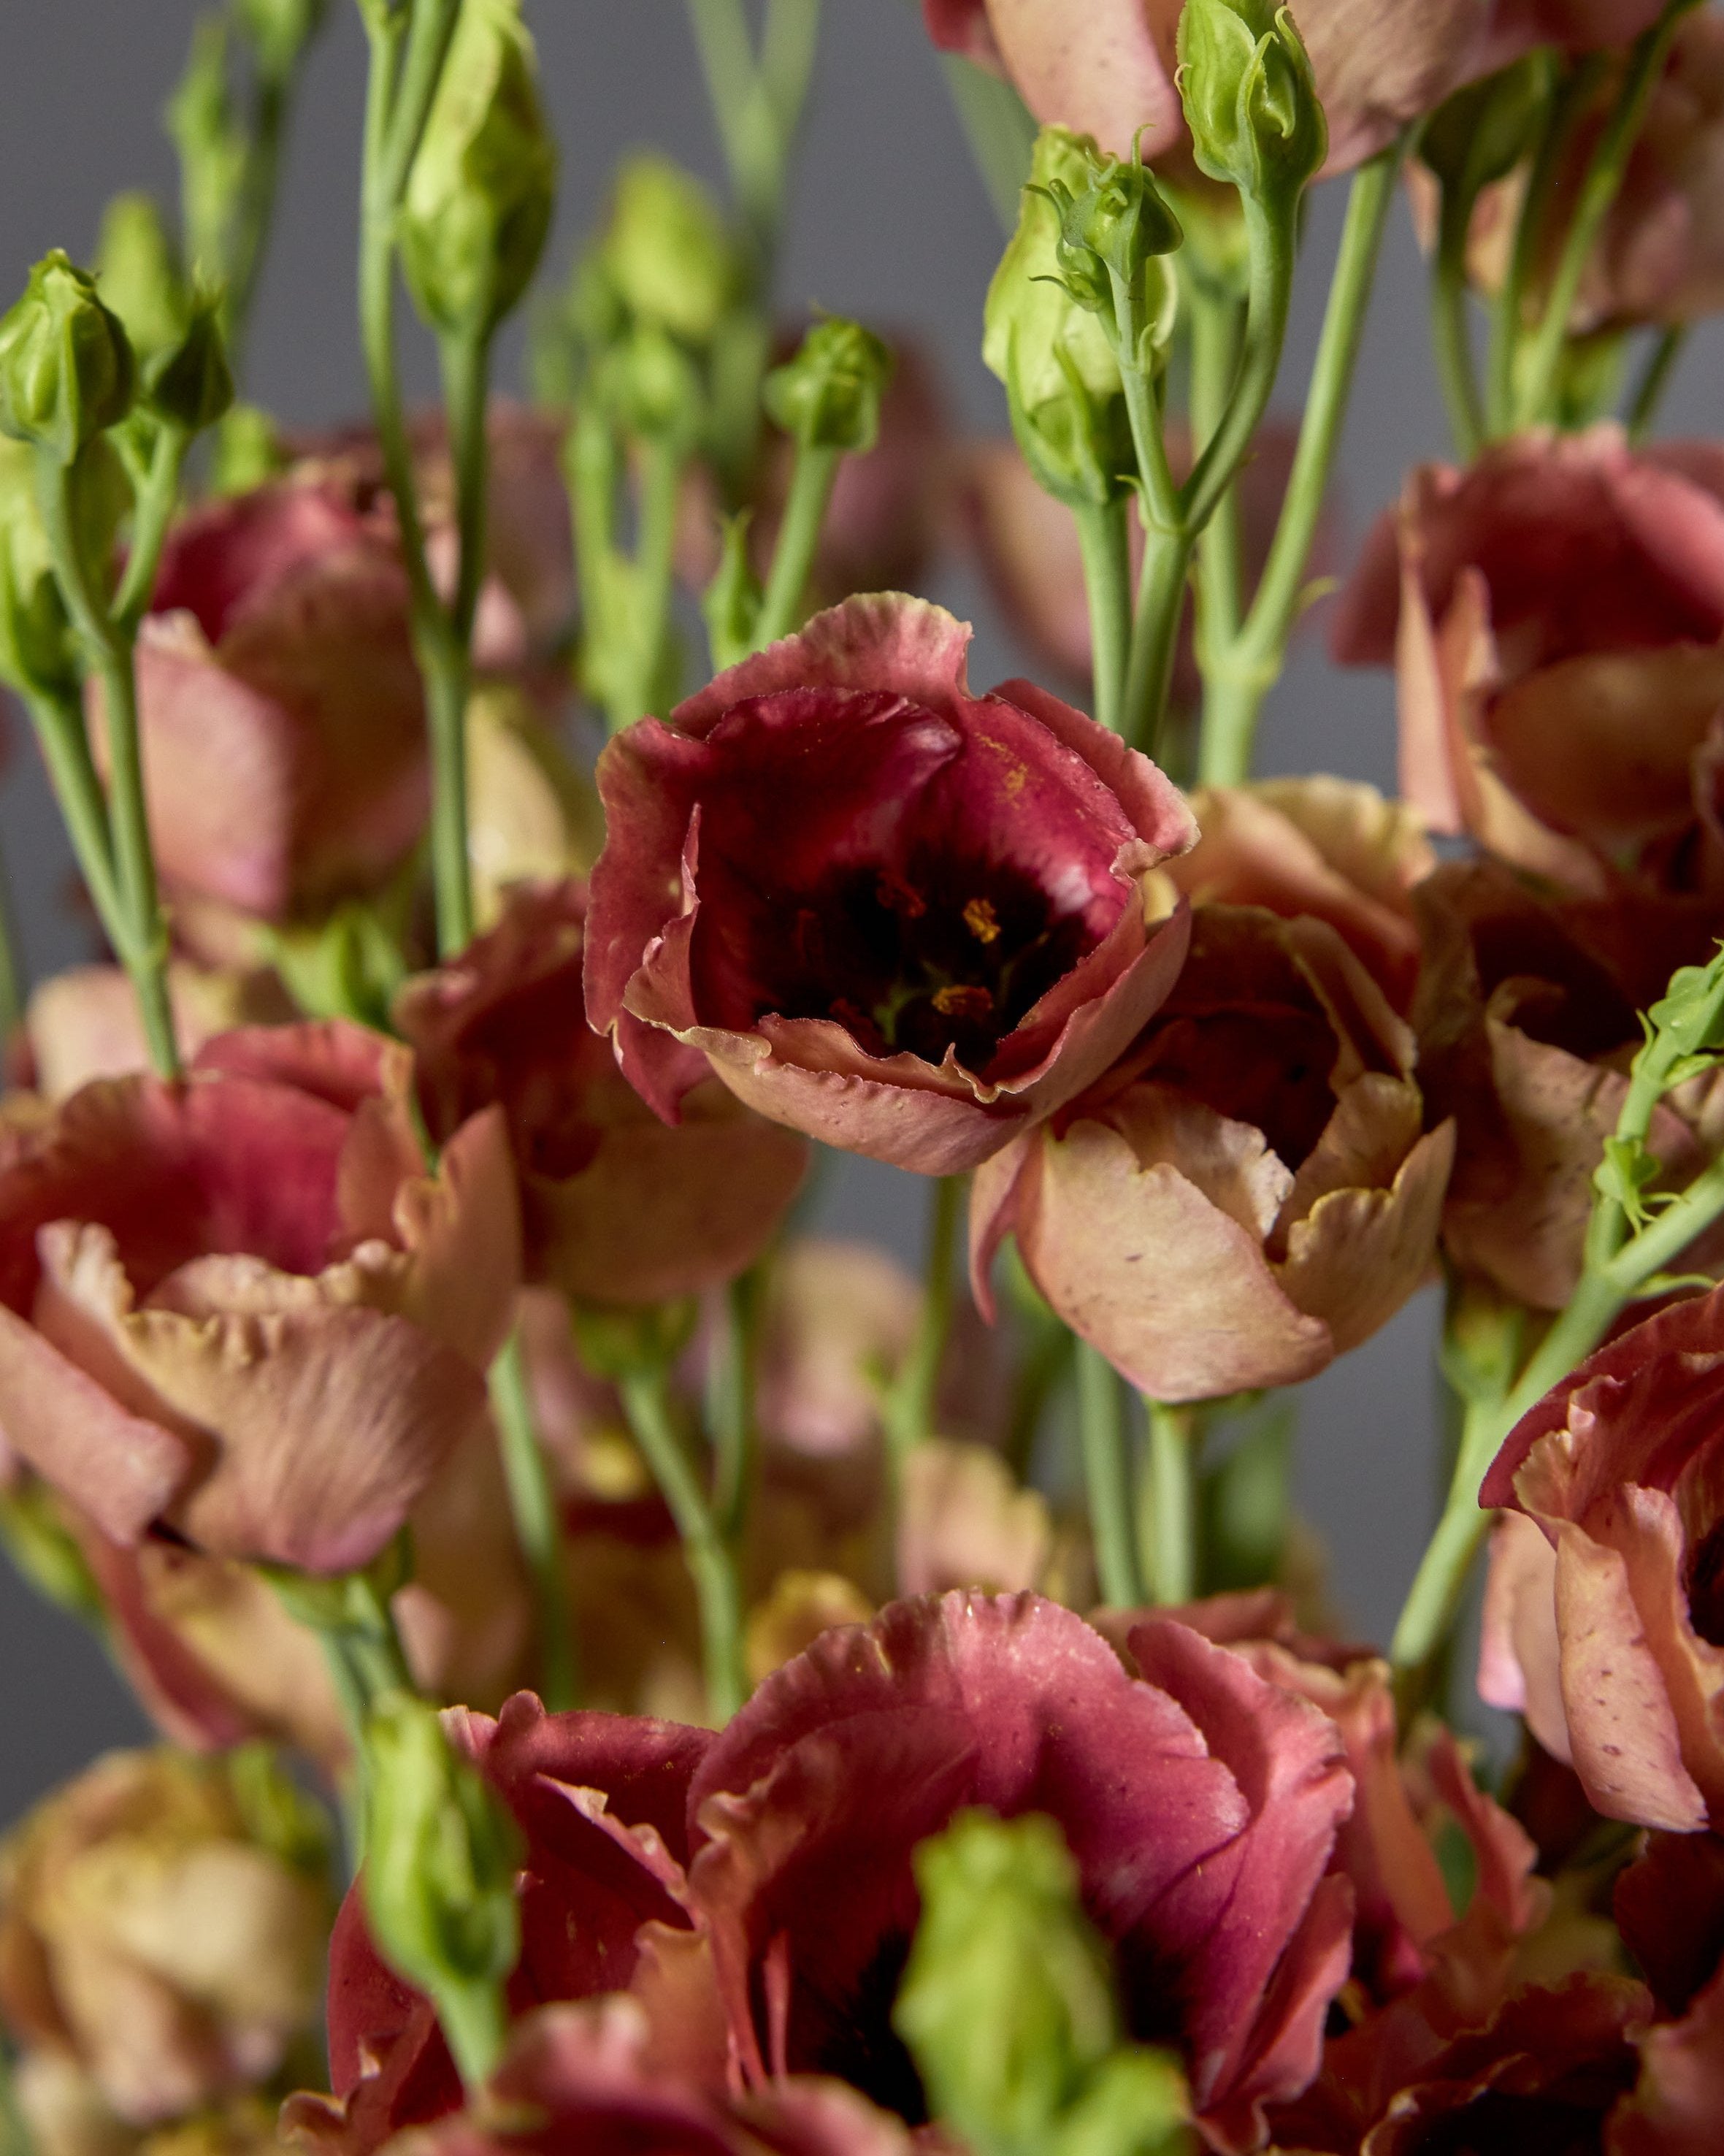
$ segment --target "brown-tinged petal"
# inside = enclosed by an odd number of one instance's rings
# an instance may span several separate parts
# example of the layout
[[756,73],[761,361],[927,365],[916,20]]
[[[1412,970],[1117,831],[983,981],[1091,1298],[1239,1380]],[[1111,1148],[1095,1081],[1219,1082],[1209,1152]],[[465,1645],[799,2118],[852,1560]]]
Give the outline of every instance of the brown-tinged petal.
[[1611,2112],[1604,2144],[1606,2156],[1708,2156],[1716,2146],[1719,2119],[1724,2116],[1724,1974],[1701,1993],[1682,2020],[1644,2029],[1637,2037],[1641,2072],[1631,2094],[1622,2099]]
[[[93,965],[72,968],[41,983],[31,994],[24,1020],[38,1090],[51,1100],[64,1097],[93,1079],[118,1076],[148,1067],[149,1058],[131,981],[119,966]],[[177,1039],[183,1055],[192,1059],[208,1040],[235,1027],[284,1020],[292,1015],[292,1007],[274,974],[266,972],[204,968],[177,962],[170,966],[168,984]]]
[[1455,1150],[1455,1126],[1448,1122],[1411,1146],[1388,1188],[1355,1187],[1329,1190],[1288,1230],[1288,1255],[1275,1270],[1280,1285],[1295,1306],[1325,1322],[1337,1353],[1348,1353],[1381,1327],[1430,1276]]
[[1296,1307],[1276,1281],[1262,1245],[1290,1178],[1258,1132],[1176,1096],[1142,1098],[1157,1089],[1142,1088],[1130,1138],[1100,1122],[1076,1122],[1057,1143],[1038,1139],[1035,1176],[1018,1183],[1016,1226],[1027,1264],[1046,1297],[1142,1389],[1161,1401],[1204,1399],[1263,1385],[1296,1382],[1325,1366],[1334,1353],[1327,1325]]

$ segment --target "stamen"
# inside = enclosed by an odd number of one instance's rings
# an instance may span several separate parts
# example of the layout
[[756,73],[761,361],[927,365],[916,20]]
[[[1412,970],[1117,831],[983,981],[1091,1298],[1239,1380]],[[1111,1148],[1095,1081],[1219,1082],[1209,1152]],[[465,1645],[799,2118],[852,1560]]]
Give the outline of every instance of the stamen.
[[993,1009],[993,998],[987,988],[973,985],[952,985],[941,988],[935,992],[931,1000],[935,1008],[943,1017],[981,1020],[991,1016]]
[[968,901],[963,908],[962,917],[972,935],[984,946],[989,946],[998,938],[1001,930],[993,902],[985,897],[976,897]]

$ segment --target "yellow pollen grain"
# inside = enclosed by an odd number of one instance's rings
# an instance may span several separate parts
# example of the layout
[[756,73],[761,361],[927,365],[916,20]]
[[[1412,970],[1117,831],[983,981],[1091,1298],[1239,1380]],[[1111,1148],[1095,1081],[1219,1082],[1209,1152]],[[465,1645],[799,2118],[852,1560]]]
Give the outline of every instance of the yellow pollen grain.
[[979,1019],[987,1017],[993,1010],[993,998],[986,988],[970,985],[944,986],[935,992],[932,1000],[935,1008],[942,1016]]
[[976,897],[968,901],[963,908],[962,917],[971,933],[984,946],[990,945],[999,937],[1001,930],[993,903],[985,897]]

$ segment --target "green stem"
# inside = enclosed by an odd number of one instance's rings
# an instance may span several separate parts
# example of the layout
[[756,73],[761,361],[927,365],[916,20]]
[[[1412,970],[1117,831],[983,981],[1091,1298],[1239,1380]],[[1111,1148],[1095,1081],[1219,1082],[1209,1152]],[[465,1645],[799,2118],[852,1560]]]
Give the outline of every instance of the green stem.
[[1226,411],[1181,490],[1181,506],[1185,528],[1194,536],[1203,530],[1249,450],[1272,393],[1285,342],[1296,259],[1296,205],[1273,213],[1248,196],[1242,198],[1249,261],[1246,331],[1238,372]]
[[[1216,436],[1238,372],[1244,318],[1241,305],[1231,293],[1213,290],[1195,277],[1186,280],[1191,326],[1189,411],[1193,458]],[[1208,654],[1224,649],[1238,633],[1244,603],[1243,529],[1239,487],[1229,485],[1199,542],[1198,567],[1198,651],[1201,665]]]
[[1153,757],[1157,753],[1167,706],[1193,542],[1183,533],[1150,530],[1140,574],[1128,662],[1123,730],[1131,746]]
[[581,1690],[574,1623],[565,1568],[561,1524],[547,1464],[538,1439],[521,1337],[517,1332],[505,1345],[490,1372],[490,1391],[517,1542],[528,1569],[537,1617],[541,1697],[552,1712],[570,1712],[580,1705]]
[[1080,1339],[1076,1349],[1080,1430],[1099,1589],[1103,1602],[1118,1608],[1137,1607],[1144,1599],[1132,1530],[1130,1476],[1126,1454],[1123,1385],[1115,1369],[1096,1349]]
[[101,682],[110,773],[104,818],[113,866],[112,892],[117,901],[115,926],[124,926],[115,948],[132,982],[151,1060],[159,1075],[173,1080],[182,1073],[167,988],[168,935],[159,901],[146,803],[132,635],[118,622],[90,578],[80,547],[71,470],[44,449],[38,456],[38,494],[53,553],[56,578],[88,664]]
[[1602,79],[1607,64],[1603,54],[1593,54],[1573,68],[1547,103],[1520,208],[1508,267],[1493,313],[1486,379],[1486,417],[1491,439],[1501,439],[1515,430],[1516,382],[1528,294],[1532,284],[1547,210],[1575,124]]
[[230,363],[237,382],[240,374],[247,329],[275,208],[280,177],[280,154],[291,84],[271,76],[258,83],[239,205],[223,277],[223,327]]
[[178,501],[182,477],[192,438],[183,428],[162,424],[153,445],[142,490],[137,498],[126,568],[111,608],[114,619],[126,636],[134,638],[148,608],[167,533]]
[[759,1264],[728,1285],[724,1299],[724,1321],[709,1389],[708,1418],[714,1440],[714,1510],[721,1532],[732,1549],[740,1548],[746,1532],[757,1443],[753,1404],[757,1376],[759,1334],[767,1286],[767,1267]]
[[1130,638],[1131,610],[1128,527],[1129,499],[1123,497],[1103,505],[1084,503],[1075,509],[1090,609],[1092,652],[1094,715],[1098,721],[1116,733],[1121,728]]
[[792,632],[797,627],[841,455],[838,450],[798,445],[792,480],[756,629],[754,649],[760,650]]
[[608,717],[613,732],[651,712],[662,716],[660,692],[674,589],[676,525],[686,459],[684,447],[669,438],[652,438],[645,443],[637,551],[632,585],[633,603],[626,629],[636,663],[624,672],[630,685],[612,706]]
[[1362,166],[1354,177],[1297,446],[1270,550],[1243,629],[1208,680],[1200,774],[1205,783],[1240,783],[1249,776],[1258,721],[1266,692],[1280,674],[1300,605],[1309,557],[1337,452],[1400,162],[1398,146]]
[[1035,1450],[1047,1404],[1069,1368],[1075,1338],[1062,1323],[1047,1322],[1041,1325],[1017,1371],[1003,1450],[1018,1481],[1027,1481],[1030,1478]]
[[1688,324],[1674,324],[1660,331],[1632,391],[1624,415],[1624,425],[1631,444],[1641,444],[1650,431],[1665,391],[1688,336]]
[[900,1476],[908,1454],[932,1435],[939,1380],[948,1339],[955,1301],[954,1269],[966,1178],[957,1175],[931,1179],[922,1302],[916,1337],[884,1404],[883,1418],[889,1454],[895,1477]]
[[659,1370],[623,1377],[619,1385],[630,1430],[668,1505],[681,1539],[700,1609],[709,1712],[721,1726],[738,1711],[747,1695],[741,1589],[736,1562],[676,1429],[665,1373]]
[[90,752],[84,711],[75,701],[59,701],[33,696],[26,699],[32,724],[81,874],[107,937],[117,954],[123,951],[129,931],[115,869],[106,802]]
[[1586,173],[1538,325],[1516,382],[1516,418],[1519,426],[1532,425],[1550,416],[1569,326],[1584,273],[1607,216],[1617,197],[1653,90],[1662,72],[1678,21],[1698,0],[1670,0],[1657,23],[1634,42],[1622,90]]
[[1439,236],[1433,266],[1432,322],[1434,355],[1456,454],[1463,463],[1475,458],[1485,436],[1486,418],[1476,378],[1470,318],[1466,251],[1475,198],[1469,193],[1444,187]]
[[769,0],[758,58],[742,0],[689,0],[689,11],[714,119],[731,182],[754,245],[762,291],[768,287],[783,215],[785,178],[812,71],[819,26],[819,0]]
[[1193,1408],[1169,1406],[1147,1399],[1149,1546],[1145,1551],[1145,1568],[1155,1601],[1164,1606],[1182,1605],[1196,1599],[1198,1584],[1196,1468],[1200,1430],[1198,1411]]

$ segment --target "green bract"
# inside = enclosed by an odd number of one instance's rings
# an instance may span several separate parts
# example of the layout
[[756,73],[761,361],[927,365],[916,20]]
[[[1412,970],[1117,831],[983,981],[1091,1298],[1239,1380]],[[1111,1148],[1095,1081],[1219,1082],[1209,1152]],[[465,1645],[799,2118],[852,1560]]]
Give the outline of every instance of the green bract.
[[434,329],[447,334],[487,335],[519,301],[536,270],[550,226],[555,198],[556,152],[538,94],[533,43],[521,18],[520,0],[464,0],[440,82],[407,187],[398,231],[403,272],[419,311]]
[[1290,12],[1270,0],[1188,0],[1178,26],[1179,88],[1198,165],[1209,177],[1233,183],[1260,203],[1289,204],[1321,167],[1327,151],[1327,130],[1309,59]]
[[762,397],[768,416],[803,447],[860,454],[872,449],[877,438],[881,401],[895,363],[890,349],[880,338],[854,321],[831,317],[816,323],[808,332],[794,356],[766,377]]
[[893,2017],[926,2087],[933,2112],[981,2156],[1137,2156],[1186,2147],[1183,2124],[1189,2108],[1178,2070],[1160,2055],[1119,2043],[1112,1979],[1105,1948],[1078,1907],[1076,1870],[1053,1820],[1034,1815],[1005,1823],[984,1812],[967,1812],[918,1851],[915,1864],[923,1911]]
[[93,438],[127,416],[136,393],[136,368],[131,346],[121,321],[99,298],[94,280],[55,249],[33,269],[26,292],[0,322],[0,431],[49,449],[68,465]]
[[1023,195],[1018,223],[989,287],[984,314],[983,360],[1006,387],[1018,443],[1040,485],[1067,503],[1116,499],[1135,463],[1122,383],[1108,326],[1098,314],[1074,297],[1060,262],[1063,222],[1055,189],[1075,199],[1086,193],[1104,162],[1091,139],[1048,126],[1036,138],[1030,184]]
[[363,1892],[368,1926],[382,1954],[396,1972],[440,2005],[449,1994],[498,1984],[511,1972],[519,1950],[519,1919],[512,1889],[515,1861],[513,1830],[476,1768],[452,1752],[435,1709],[403,1693],[393,1693],[377,1702],[367,1722],[366,1788],[367,1822]]
[[704,346],[712,340],[739,296],[744,281],[741,261],[718,211],[701,184],[667,158],[644,153],[626,160],[618,176],[608,222],[600,245],[600,259],[621,301],[639,320],[660,326],[693,346]]
[[144,363],[177,346],[185,332],[187,308],[186,283],[177,250],[153,198],[139,192],[114,197],[104,213],[94,270],[100,297],[122,321],[136,357]]

